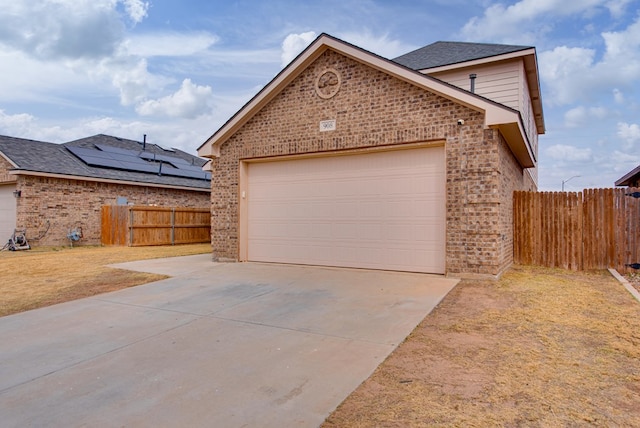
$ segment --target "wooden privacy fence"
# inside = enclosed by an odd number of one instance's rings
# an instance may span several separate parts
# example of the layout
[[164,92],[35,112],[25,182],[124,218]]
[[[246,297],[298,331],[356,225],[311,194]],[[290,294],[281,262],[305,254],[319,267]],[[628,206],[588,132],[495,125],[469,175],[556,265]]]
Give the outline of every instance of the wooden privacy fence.
[[210,242],[210,211],[206,208],[185,208],[145,206],[110,205],[102,207],[101,224],[101,244],[112,246],[142,246],[202,243]]
[[558,267],[575,270],[614,268],[621,272],[634,271],[626,265],[640,262],[640,200],[630,195],[640,189],[627,188],[611,189],[587,189],[580,193],[570,192],[514,192],[514,261],[519,264]]

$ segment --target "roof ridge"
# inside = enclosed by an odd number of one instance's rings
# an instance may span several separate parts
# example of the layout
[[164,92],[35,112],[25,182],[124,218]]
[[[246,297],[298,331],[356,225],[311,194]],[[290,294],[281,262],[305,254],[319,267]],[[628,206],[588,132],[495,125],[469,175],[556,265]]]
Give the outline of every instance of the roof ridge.
[[444,41],[438,41],[404,54],[393,59],[393,61],[416,70],[423,70],[447,65],[458,64],[480,59],[488,58],[523,51],[536,48],[532,46],[486,43],[466,42]]

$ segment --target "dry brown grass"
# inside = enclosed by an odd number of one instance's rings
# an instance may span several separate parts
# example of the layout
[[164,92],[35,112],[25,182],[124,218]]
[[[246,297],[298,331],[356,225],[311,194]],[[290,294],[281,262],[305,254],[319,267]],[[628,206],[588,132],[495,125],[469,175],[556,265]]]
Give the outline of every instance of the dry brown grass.
[[640,304],[606,272],[577,273],[551,269],[515,267],[498,282],[462,281],[398,348],[327,420],[323,426],[356,427],[456,426],[474,427],[497,426],[524,426],[557,427],[593,425],[598,426],[640,426]]
[[0,316],[6,315],[84,297],[138,285],[165,278],[167,276],[109,268],[105,265],[129,261],[207,253],[211,251],[209,244],[148,247],[90,247],[38,248],[26,251],[11,252],[7,251],[0,252]]

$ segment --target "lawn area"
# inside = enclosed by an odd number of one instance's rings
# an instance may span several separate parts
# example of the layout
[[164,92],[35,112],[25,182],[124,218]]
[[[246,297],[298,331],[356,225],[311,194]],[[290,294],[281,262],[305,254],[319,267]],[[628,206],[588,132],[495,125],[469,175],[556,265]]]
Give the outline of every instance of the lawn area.
[[576,273],[560,270],[515,266],[498,281],[463,280],[364,383],[352,393],[324,423],[324,427],[369,427],[458,426],[463,427],[510,426],[564,427],[569,426],[640,426],[640,304],[607,272]]
[[207,253],[211,251],[210,243],[190,245],[142,247],[82,247],[40,248],[24,251],[0,251],[0,316],[2,316],[102,293],[138,285],[165,278],[167,276],[109,268],[105,265],[130,261]]

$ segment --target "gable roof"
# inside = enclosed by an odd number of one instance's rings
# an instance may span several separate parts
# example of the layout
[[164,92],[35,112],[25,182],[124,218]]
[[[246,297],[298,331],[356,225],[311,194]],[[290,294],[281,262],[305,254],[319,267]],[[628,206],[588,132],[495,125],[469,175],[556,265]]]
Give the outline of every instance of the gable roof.
[[633,183],[639,180],[640,180],[640,164],[639,166],[635,168],[616,181],[615,184],[617,186],[629,186]]
[[323,33],[290,63],[283,70],[198,148],[198,156],[212,158],[220,156],[220,147],[238,130],[322,54],[329,49],[372,68],[456,102],[472,109],[483,112],[485,116],[485,127],[491,127],[500,129],[517,159],[526,168],[535,166],[536,159],[525,132],[519,111],[416,71],[324,33]]
[[421,70],[466,62],[474,60],[488,58],[500,55],[528,50],[534,48],[528,46],[508,45],[479,43],[457,42],[439,41],[405,54],[393,59],[393,61],[415,70]]
[[545,127],[538,68],[535,47],[528,46],[459,42],[448,42],[440,41],[395,58],[393,61],[427,74],[431,74],[464,68],[470,68],[485,64],[493,63],[506,60],[521,59],[524,65],[526,82],[528,87],[536,127],[539,134],[545,134]]
[[[141,152],[143,143],[111,136],[100,134],[95,136],[60,144],[39,141],[5,136],[0,136],[0,154],[15,167],[9,171],[13,174],[54,176],[65,178],[82,179],[91,181],[124,182],[135,185],[145,185],[155,187],[171,187],[191,190],[210,191],[210,176],[202,172],[202,178],[192,178],[98,166],[86,163],[69,150],[75,147],[98,151],[96,144],[126,150]],[[147,143],[145,149],[150,153],[169,157],[173,156],[187,162],[193,162],[194,167],[201,168],[207,161],[176,149],[170,152],[164,150],[158,146]]]

